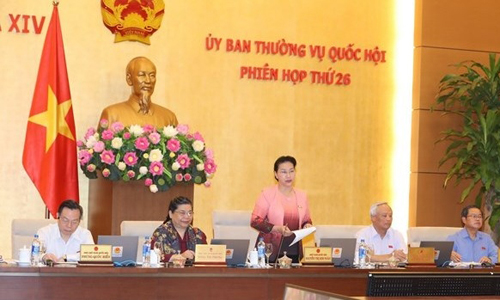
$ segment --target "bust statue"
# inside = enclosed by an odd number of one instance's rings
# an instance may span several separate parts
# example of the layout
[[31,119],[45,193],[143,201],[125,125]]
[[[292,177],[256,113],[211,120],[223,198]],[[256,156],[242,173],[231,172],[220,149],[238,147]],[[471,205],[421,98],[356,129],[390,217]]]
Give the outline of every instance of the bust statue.
[[129,62],[126,69],[126,82],[131,88],[131,94],[128,100],[108,106],[102,111],[100,120],[105,119],[111,124],[119,120],[125,126],[136,125],[151,125],[157,128],[171,125],[175,126],[179,123],[174,113],[168,109],[156,104],[152,103],[151,98],[154,91],[156,80],[156,67],[147,57],[136,57]]

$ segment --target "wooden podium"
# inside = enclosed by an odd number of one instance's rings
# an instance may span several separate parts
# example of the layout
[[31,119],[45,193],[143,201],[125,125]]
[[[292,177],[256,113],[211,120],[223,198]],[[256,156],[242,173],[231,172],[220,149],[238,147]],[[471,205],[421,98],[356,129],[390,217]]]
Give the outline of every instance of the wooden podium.
[[89,185],[88,220],[88,228],[91,232],[96,242],[99,235],[120,235],[120,225],[123,220],[165,220],[168,212],[168,206],[171,200],[178,196],[186,196],[194,202],[194,184],[185,184],[175,185],[167,191],[154,193],[150,192],[149,188],[144,185],[144,181],[113,181],[99,177],[101,178],[91,179]]

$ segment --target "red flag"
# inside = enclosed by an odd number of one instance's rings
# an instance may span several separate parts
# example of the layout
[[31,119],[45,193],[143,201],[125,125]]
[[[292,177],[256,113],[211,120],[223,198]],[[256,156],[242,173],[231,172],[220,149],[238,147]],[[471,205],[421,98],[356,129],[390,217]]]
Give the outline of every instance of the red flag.
[[60,203],[67,199],[79,200],[77,164],[77,152],[73,112],[62,37],[58,14],[57,3],[54,3],[53,11],[46,37],[41,58],[32,104],[28,121],[23,156],[23,166],[36,187],[51,214],[55,219]]

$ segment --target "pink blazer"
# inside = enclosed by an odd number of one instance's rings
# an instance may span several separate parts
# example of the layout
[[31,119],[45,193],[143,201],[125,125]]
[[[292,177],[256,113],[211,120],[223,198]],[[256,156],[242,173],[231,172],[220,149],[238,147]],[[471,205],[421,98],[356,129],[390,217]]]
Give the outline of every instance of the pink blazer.
[[[270,224],[275,225],[284,225],[283,222],[285,212],[283,207],[279,201],[277,201],[276,197],[279,192],[277,185],[264,189],[260,195],[255,205],[252,215],[252,226],[258,230],[268,234],[273,227],[266,229]],[[310,214],[307,197],[305,192],[294,188],[295,194],[296,192],[300,228],[302,228],[305,223],[311,223],[312,225]],[[254,221],[259,219],[269,224],[261,224],[254,224]]]

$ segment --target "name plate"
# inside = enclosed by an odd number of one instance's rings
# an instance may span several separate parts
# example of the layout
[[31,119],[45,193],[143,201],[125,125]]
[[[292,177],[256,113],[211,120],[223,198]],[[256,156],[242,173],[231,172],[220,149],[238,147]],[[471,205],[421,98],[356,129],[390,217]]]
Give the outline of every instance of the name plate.
[[435,252],[433,247],[412,247],[408,248],[408,264],[434,264]]
[[85,262],[89,263],[94,262],[112,262],[112,245],[80,245],[80,262]]
[[197,244],[195,250],[195,264],[201,263],[218,264],[226,264],[226,245],[211,245]]
[[304,250],[304,256],[302,262],[304,263],[325,264],[332,264],[332,248],[328,247],[305,247]]

